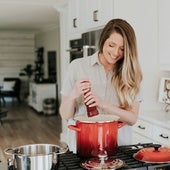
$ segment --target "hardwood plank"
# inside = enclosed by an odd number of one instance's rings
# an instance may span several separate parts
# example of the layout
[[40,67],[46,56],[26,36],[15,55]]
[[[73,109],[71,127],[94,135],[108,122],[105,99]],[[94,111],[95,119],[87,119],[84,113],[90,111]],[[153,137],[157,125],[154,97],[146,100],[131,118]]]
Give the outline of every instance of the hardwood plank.
[[0,128],[0,148],[3,150],[7,148],[11,148],[29,144],[43,143],[56,144],[58,145],[60,143],[60,139],[59,139],[61,131],[61,118],[59,114],[48,116],[43,115],[38,113],[31,108],[26,104],[25,103],[21,104],[16,103],[14,102],[10,102],[12,103],[7,103],[6,109],[8,110],[8,114],[6,118],[3,119],[3,124]]

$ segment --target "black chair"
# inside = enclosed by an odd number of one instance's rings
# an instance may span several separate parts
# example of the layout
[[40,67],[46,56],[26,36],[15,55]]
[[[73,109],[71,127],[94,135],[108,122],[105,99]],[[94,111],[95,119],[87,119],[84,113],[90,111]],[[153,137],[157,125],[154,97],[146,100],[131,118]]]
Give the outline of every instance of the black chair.
[[8,97],[17,98],[18,102],[21,102],[20,97],[21,84],[21,80],[18,78],[11,78],[7,77],[9,78],[4,78],[4,80],[2,81],[6,82],[15,81],[13,88],[13,90],[5,90],[4,88],[4,91],[2,87],[1,91],[1,95],[3,98]]
[[5,101],[2,95],[1,96],[1,92],[2,86],[0,86],[0,125],[4,124],[3,123],[2,118],[3,118],[7,116],[7,112],[9,111],[2,109],[2,102],[5,103]]

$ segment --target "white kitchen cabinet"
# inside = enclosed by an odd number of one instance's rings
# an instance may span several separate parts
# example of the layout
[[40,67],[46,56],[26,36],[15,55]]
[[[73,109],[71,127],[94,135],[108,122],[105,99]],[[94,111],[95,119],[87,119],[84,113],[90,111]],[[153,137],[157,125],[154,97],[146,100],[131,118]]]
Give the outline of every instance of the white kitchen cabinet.
[[87,14],[87,19],[86,17],[87,21],[87,27],[91,29],[91,28],[100,27],[104,26],[109,20],[113,18],[113,5],[114,0],[104,0],[106,1],[100,0],[96,0],[90,1],[92,0],[86,0],[87,5],[88,3]]
[[159,143],[163,144],[164,145],[169,145],[170,147],[170,130],[169,130],[165,128],[159,127],[155,125],[153,125],[153,131],[152,135],[153,139]]
[[86,24],[86,18],[85,20],[86,16],[86,3],[85,1],[87,0],[69,0],[68,5],[69,8],[67,9],[70,11],[68,11],[69,31],[70,34],[81,34],[83,31],[84,27]]
[[69,23],[69,30],[70,34],[76,34],[76,33],[80,34],[87,31],[87,30],[91,30],[98,27],[103,27],[109,20],[113,18],[113,0],[105,0],[107,1],[99,0],[92,0],[94,1],[88,0],[69,0],[69,13],[68,17]]
[[[157,118],[158,114],[155,113],[155,115],[153,114],[155,117],[146,116],[146,117],[139,118],[139,119],[135,125],[133,127],[133,143],[135,143],[141,142],[139,143],[147,142],[158,143],[158,144],[170,146],[170,127],[164,127],[166,119],[165,121],[164,118]],[[162,117],[164,116],[162,113]],[[160,113],[159,116],[161,115]]]
[[154,143],[156,141],[154,141],[152,137],[151,139],[152,133],[152,125],[149,123],[145,121],[139,119],[135,125],[133,127],[133,143],[146,143],[150,142]]
[[159,58],[160,68],[161,70],[170,71],[170,50],[169,52],[170,46],[170,31],[169,33],[170,27],[170,22],[168,18],[170,15],[169,7],[170,5],[170,1],[168,0],[158,0],[158,50]]
[[56,99],[56,84],[46,84],[46,83],[44,84],[30,83],[29,88],[29,106],[30,106],[36,110],[36,111],[41,112],[43,111],[43,100],[47,98],[52,98]]
[[152,139],[148,138],[147,137],[140,134],[141,133],[133,132],[132,143],[132,144],[143,143],[154,143],[154,141]]
[[135,125],[134,126],[134,131],[138,132],[138,133],[143,135],[144,136],[151,136],[152,132],[152,128],[151,124],[145,121],[139,119]]

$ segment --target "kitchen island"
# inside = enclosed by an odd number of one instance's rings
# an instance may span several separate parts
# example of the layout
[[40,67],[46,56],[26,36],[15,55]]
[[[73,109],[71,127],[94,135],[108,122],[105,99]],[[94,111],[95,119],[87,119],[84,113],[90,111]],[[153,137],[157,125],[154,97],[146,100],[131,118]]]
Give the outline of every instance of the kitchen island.
[[29,88],[29,106],[30,106],[38,112],[42,112],[43,110],[43,101],[48,98],[51,98],[56,99],[57,97],[57,88],[56,90],[57,85],[54,83],[37,83],[31,82],[29,86],[30,90]]

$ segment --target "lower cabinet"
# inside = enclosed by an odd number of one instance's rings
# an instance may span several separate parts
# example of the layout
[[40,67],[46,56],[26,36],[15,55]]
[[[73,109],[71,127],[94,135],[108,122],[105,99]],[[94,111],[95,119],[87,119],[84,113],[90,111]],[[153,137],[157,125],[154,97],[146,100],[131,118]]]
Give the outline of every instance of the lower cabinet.
[[161,143],[161,144],[170,146],[170,130],[169,130],[165,128],[159,127],[155,125],[153,125],[153,132],[152,136],[155,141],[157,141],[157,143]]
[[46,84],[46,83],[44,84],[30,83],[29,88],[29,106],[30,106],[36,110],[36,111],[41,112],[43,111],[43,103],[44,99],[48,98],[52,98],[56,99],[56,84]]
[[149,143],[147,142],[151,143],[150,142],[154,143],[154,141],[152,137],[151,139],[152,128],[150,124],[150,123],[143,121],[139,119],[135,125],[133,127],[133,143]]
[[133,127],[133,143],[146,143],[150,142],[159,144],[163,145],[170,146],[170,130],[166,128],[162,127],[159,125],[153,122],[151,124],[151,122],[139,119],[135,125]]
[[152,139],[142,135],[136,132],[133,132],[133,135],[132,144],[143,143],[155,143]]

